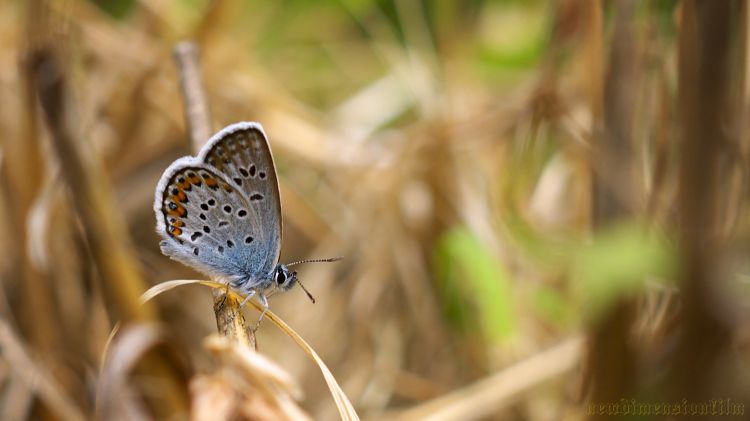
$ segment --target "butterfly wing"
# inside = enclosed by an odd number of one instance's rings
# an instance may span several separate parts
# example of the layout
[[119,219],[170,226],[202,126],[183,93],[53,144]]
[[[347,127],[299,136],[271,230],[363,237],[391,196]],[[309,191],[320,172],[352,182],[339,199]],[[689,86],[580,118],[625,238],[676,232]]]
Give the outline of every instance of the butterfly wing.
[[241,191],[250,207],[260,220],[262,231],[259,236],[259,245],[268,252],[265,256],[264,274],[272,271],[279,259],[281,244],[282,227],[280,195],[277,177],[269,142],[260,124],[251,122],[241,122],[230,125],[212,137],[202,150],[198,157],[206,163],[216,168]]
[[[175,161],[164,173],[157,187],[154,207],[157,219],[157,230],[164,239],[161,244],[163,253],[202,272],[234,280],[245,280],[245,287],[253,287],[272,271],[278,259],[281,234],[280,202],[275,171],[265,135],[258,124],[239,123],[230,126],[213,136],[205,146],[197,158],[187,157]],[[237,174],[243,178],[246,171],[248,177],[233,181]]]

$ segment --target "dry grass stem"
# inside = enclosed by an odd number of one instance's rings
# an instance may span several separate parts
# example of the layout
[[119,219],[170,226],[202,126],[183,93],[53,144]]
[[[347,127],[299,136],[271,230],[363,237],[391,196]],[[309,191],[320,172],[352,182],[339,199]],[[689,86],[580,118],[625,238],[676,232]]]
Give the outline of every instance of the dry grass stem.
[[[174,56],[180,76],[180,84],[186,120],[189,130],[193,153],[197,153],[212,134],[211,129],[211,120],[208,105],[202,83],[199,58],[197,46],[193,42],[183,41],[176,45],[174,49]],[[257,344],[252,330],[247,329],[244,318],[237,300],[230,298],[223,289],[212,289],[213,301],[213,307],[218,331],[223,335],[232,338],[240,343],[255,348]]]
[[[29,65],[30,74],[36,88],[54,150],[60,162],[62,175],[69,188],[79,217],[82,222],[84,235],[95,265],[104,281],[102,287],[116,317],[127,323],[150,320],[154,318],[154,308],[150,305],[143,305],[138,302],[138,291],[143,289],[144,281],[140,276],[124,228],[116,223],[109,206],[114,201],[101,181],[104,177],[97,165],[84,157],[69,125],[71,117],[63,72],[53,49],[40,48],[32,53]],[[169,357],[159,350],[144,356],[139,368],[162,380],[163,390],[161,395],[148,395],[154,408],[163,415],[184,413],[187,407],[187,390],[180,380],[182,374],[175,365],[164,363]]]
[[501,370],[479,381],[404,411],[390,414],[387,419],[441,421],[482,419],[497,412],[521,398],[524,393],[546,382],[553,380],[575,368],[580,363],[583,347],[583,337],[576,337]]
[[[316,364],[321,372],[338,409],[340,415],[343,420],[359,420],[358,416],[351,403],[326,365],[312,347],[296,332],[275,314],[271,310],[266,311],[265,317],[273,322],[276,326],[293,340]],[[141,301],[145,303],[159,295],[165,292],[180,286],[192,284],[198,284],[211,287],[212,288],[226,290],[226,285],[216,282],[197,280],[174,280],[163,282],[154,286],[145,292],[141,297]],[[229,288],[229,299],[235,300],[238,304],[244,299]],[[252,305],[259,312],[263,311],[263,307],[258,303],[251,299],[248,303]],[[237,351],[243,353],[246,351]]]

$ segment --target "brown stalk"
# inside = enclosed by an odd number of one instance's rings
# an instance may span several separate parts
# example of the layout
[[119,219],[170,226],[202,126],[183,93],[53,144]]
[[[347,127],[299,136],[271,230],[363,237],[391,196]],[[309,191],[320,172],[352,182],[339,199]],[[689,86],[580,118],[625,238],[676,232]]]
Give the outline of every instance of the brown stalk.
[[[634,91],[637,84],[635,63],[637,58],[633,26],[635,3],[625,0],[615,3],[615,26],[604,83],[603,110],[594,114],[602,116],[595,124],[592,161],[593,175],[593,189],[592,216],[595,229],[599,229],[628,216],[630,212],[628,207],[633,201],[633,183],[629,182],[634,176],[632,147],[633,143]],[[624,297],[614,304],[594,325],[590,332],[587,381],[590,393],[589,398],[592,403],[613,402],[630,395],[633,387],[635,362],[634,350],[628,338],[634,316],[634,302]]]
[[[198,50],[193,42],[181,42],[174,47],[174,56],[180,77],[180,84],[186,120],[190,135],[191,144],[193,152],[197,153],[208,139],[211,133],[211,123],[209,111],[201,79]],[[241,310],[239,301],[225,290],[217,289],[212,289],[214,305],[213,306],[219,333],[244,345],[256,348],[256,343],[254,333],[246,327],[245,320]]]
[[[4,154],[1,170],[12,222],[10,236],[15,239],[12,274],[8,279],[18,279],[19,304],[16,310],[19,326],[33,345],[43,350],[50,351],[60,345],[60,338],[51,318],[39,313],[35,308],[53,309],[51,291],[45,280],[45,274],[41,273],[32,263],[27,252],[29,240],[27,234],[29,212],[41,190],[45,172],[41,149],[33,83],[27,72],[22,71],[29,59],[28,55],[23,55],[19,60],[19,75],[22,82],[22,101],[24,113],[22,137],[18,139],[3,139],[2,146]],[[27,42],[32,43],[36,39],[34,35],[41,32],[45,22],[39,1],[33,1],[28,4],[26,34]]]
[[681,155],[679,173],[680,183],[678,193],[681,265],[680,273],[684,294],[682,321],[684,331],[679,345],[671,378],[673,396],[698,401],[716,396],[716,390],[724,390],[727,396],[732,383],[721,377],[722,369],[727,369],[727,350],[731,344],[732,328],[721,314],[723,312],[714,292],[718,278],[723,243],[719,230],[721,222],[719,204],[725,193],[724,184],[727,173],[721,165],[722,153],[730,150],[733,139],[726,121],[735,121],[741,109],[731,102],[732,76],[731,67],[745,68],[744,57],[736,51],[741,42],[732,42],[739,25],[744,25],[745,12],[743,2],[701,2],[688,0],[682,3],[678,66],[679,78],[678,93],[680,108]]
[[[83,234],[102,282],[101,287],[114,319],[120,319],[125,324],[155,319],[155,310],[152,305],[142,305],[139,301],[139,293],[145,289],[145,282],[140,276],[135,258],[126,240],[127,234],[123,226],[117,222],[113,208],[117,203],[110,196],[111,189],[96,161],[86,158],[78,148],[79,142],[70,126],[69,101],[67,96],[65,75],[53,48],[41,44],[30,55],[28,71],[43,111],[53,150],[60,162],[62,179],[69,189],[71,200],[83,228]],[[187,395],[185,374],[172,362],[167,354],[155,349],[144,356],[135,369],[139,379],[150,382],[159,381],[160,394],[143,393],[143,398],[156,416],[164,417],[187,413]]]

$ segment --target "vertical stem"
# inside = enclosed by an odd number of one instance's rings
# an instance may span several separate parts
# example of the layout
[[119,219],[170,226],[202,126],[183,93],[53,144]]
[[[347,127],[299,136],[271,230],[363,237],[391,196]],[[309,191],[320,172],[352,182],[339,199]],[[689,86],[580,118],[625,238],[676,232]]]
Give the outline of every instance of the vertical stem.
[[[180,77],[180,84],[186,120],[189,131],[193,152],[197,153],[208,139],[211,133],[211,122],[204,90],[201,80],[198,49],[194,43],[185,41],[177,44],[174,49],[174,56]],[[218,330],[222,335],[230,338],[242,344],[256,348],[256,343],[254,333],[246,328],[245,320],[238,301],[221,289],[213,289],[213,307],[215,314]]]
[[189,131],[192,148],[194,152],[198,152],[211,135],[211,119],[201,78],[198,49],[192,42],[184,41],[177,44],[174,48],[174,57],[180,77],[180,85],[183,101],[185,120]]
[[55,327],[49,314],[39,314],[38,308],[48,309],[48,313],[57,314],[51,289],[45,280],[44,275],[37,266],[33,264],[28,253],[28,228],[31,210],[41,191],[45,172],[39,130],[35,87],[29,69],[30,52],[45,32],[44,5],[42,1],[31,1],[27,4],[25,29],[20,35],[24,35],[26,44],[19,56],[19,77],[21,81],[22,103],[26,113],[23,122],[23,135],[17,139],[2,139],[3,160],[0,172],[11,219],[9,236],[15,239],[12,259],[12,277],[18,280],[18,296],[11,296],[11,305],[16,306],[19,326],[33,345],[48,352],[59,346],[62,339]]
[[736,111],[730,102],[732,47],[733,30],[744,16],[740,3],[725,1],[697,1],[687,0],[682,3],[682,15],[679,43],[679,92],[681,149],[678,198],[681,241],[681,280],[684,293],[683,316],[683,334],[676,357],[672,376],[673,396],[696,400],[707,399],[725,379],[717,378],[719,364],[731,338],[731,328],[722,317],[711,292],[716,281],[721,244],[719,232],[719,204],[722,197],[722,181],[721,153],[730,147],[732,138],[726,125]]
[[[633,178],[632,151],[632,135],[634,100],[634,91],[637,85],[635,62],[637,58],[633,28],[634,4],[628,0],[622,0],[615,3],[615,26],[605,75],[602,110],[595,124],[592,164],[593,171],[592,206],[593,225],[596,230],[629,215],[629,206],[632,201],[632,186],[630,182]],[[589,374],[590,398],[593,403],[612,402],[629,395],[633,386],[634,352],[628,341],[628,336],[634,315],[633,302],[623,297],[596,321],[590,333]]]
[[[84,236],[91,252],[94,264],[100,276],[106,301],[115,318],[126,324],[149,322],[155,318],[155,310],[151,303],[141,304],[138,297],[146,284],[141,276],[124,228],[117,218],[117,202],[110,197],[111,187],[106,182],[106,177],[96,161],[88,160],[80,148],[80,142],[71,126],[65,75],[54,50],[48,46],[39,46],[30,56],[28,69],[31,80],[38,97],[50,137],[52,149],[60,163],[62,180],[69,188],[72,203],[81,223]],[[140,391],[156,418],[174,417],[187,412],[188,402],[185,372],[175,364],[163,348],[154,348],[144,355],[136,367],[137,378],[144,379],[147,373],[150,382],[158,382],[160,386],[159,394],[153,393],[141,386]]]

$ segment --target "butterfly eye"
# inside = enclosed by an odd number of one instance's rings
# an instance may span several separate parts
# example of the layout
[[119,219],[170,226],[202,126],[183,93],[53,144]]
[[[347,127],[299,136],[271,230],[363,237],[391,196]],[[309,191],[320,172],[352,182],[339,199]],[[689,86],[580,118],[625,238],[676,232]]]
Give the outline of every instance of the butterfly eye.
[[281,286],[286,282],[286,275],[282,269],[278,269],[276,273],[275,280],[278,285]]

